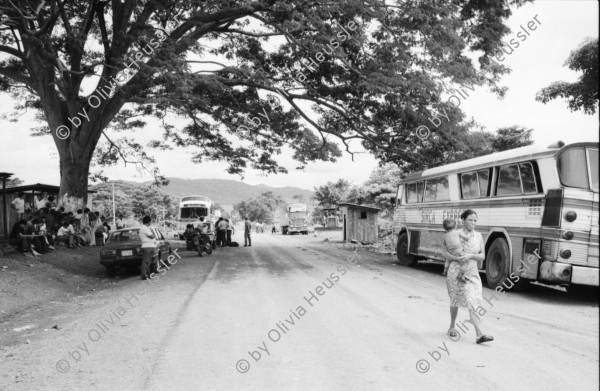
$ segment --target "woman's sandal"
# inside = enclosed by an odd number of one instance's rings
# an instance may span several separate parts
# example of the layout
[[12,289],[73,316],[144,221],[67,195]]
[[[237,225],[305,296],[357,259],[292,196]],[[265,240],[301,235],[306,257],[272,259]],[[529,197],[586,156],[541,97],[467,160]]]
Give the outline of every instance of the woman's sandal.
[[489,342],[494,340],[495,339],[491,336],[483,335],[483,336],[477,339],[476,338],[476,343],[479,344],[486,342]]
[[451,338],[455,338],[459,336],[458,331],[457,333],[456,329],[453,328],[451,329],[447,332],[447,335]]

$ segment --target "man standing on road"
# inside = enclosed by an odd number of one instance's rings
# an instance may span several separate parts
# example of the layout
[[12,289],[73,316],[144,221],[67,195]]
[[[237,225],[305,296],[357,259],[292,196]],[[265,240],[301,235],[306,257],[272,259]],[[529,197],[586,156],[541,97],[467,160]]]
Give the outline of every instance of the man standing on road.
[[245,220],[244,225],[245,229],[244,234],[244,246],[251,246],[251,230],[252,226],[247,216],[245,216]]
[[153,253],[156,246],[156,242],[154,232],[150,229],[151,217],[147,215],[144,216],[142,221],[144,225],[140,228],[139,233],[140,239],[142,243],[142,254],[141,277],[143,281],[149,278],[151,269]]
[[232,236],[234,233],[233,221],[231,223],[229,219],[226,219],[227,224],[226,237],[226,245],[229,246],[231,245],[232,240]]
[[217,226],[217,245],[223,247],[225,246],[226,242],[226,236],[228,223],[221,217],[220,216]]

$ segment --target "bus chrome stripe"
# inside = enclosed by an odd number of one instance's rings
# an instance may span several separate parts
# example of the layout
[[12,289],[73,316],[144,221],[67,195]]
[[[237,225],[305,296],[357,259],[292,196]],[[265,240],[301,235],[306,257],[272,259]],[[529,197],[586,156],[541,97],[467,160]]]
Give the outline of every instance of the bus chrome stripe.
[[[425,202],[419,203],[410,203],[402,206],[406,211],[424,208],[455,208],[464,210],[480,208],[488,206],[497,207],[508,207],[517,205],[522,206],[524,200],[533,200],[537,199],[544,200],[547,198],[542,194],[532,196],[504,197],[483,198],[469,199],[450,201]],[[570,198],[563,197],[563,207],[574,207],[588,209],[590,210],[594,207],[598,208],[598,202],[594,201],[569,197]]]
[[518,205],[520,208],[523,204],[523,201],[539,199],[542,200],[546,198],[542,193],[534,196],[502,197],[470,199],[450,201],[427,202],[406,204],[402,206],[408,211],[409,210],[425,208],[457,208],[463,210],[481,208],[489,206],[499,207],[512,206]]
[[[540,230],[534,228],[520,227],[514,227],[505,225],[504,228],[509,235],[519,235],[525,237],[538,239],[555,240],[562,239],[562,233],[566,230],[558,228],[544,228]],[[599,235],[595,234],[590,235],[590,232],[578,232],[572,231],[574,235],[572,240],[565,240],[565,243],[574,242],[585,242],[592,246],[594,245],[598,246]],[[412,224],[408,223],[407,228],[410,230],[424,230],[443,233],[444,230],[441,224],[421,223]],[[476,225],[476,231],[480,232],[484,237],[494,227],[487,225]]]

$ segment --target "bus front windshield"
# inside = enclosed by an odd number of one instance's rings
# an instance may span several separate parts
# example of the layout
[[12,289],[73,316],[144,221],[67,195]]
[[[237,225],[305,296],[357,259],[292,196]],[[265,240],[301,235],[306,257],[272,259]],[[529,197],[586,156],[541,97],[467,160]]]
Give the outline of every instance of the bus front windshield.
[[204,207],[182,207],[180,213],[180,218],[183,219],[197,219],[200,217],[206,217],[208,214],[208,208]]
[[560,154],[557,163],[558,170],[561,182],[564,186],[577,188],[590,189],[597,192],[599,188],[598,155],[598,149],[578,147],[567,150]]

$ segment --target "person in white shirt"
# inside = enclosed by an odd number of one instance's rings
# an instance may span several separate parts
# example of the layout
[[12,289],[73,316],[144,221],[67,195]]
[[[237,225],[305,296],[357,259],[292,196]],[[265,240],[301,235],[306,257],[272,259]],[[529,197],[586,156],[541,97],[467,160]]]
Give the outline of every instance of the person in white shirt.
[[25,204],[24,195],[26,195],[22,192],[19,192],[17,198],[16,198],[11,202],[11,206],[15,212],[19,215],[18,218],[19,220],[23,218],[23,215],[25,211]]
[[123,215],[119,215],[117,220],[116,221],[115,226],[116,224],[116,230],[125,228],[125,225],[123,219]]
[[226,235],[228,224],[225,220],[225,219],[221,217],[218,222],[217,225],[217,246],[225,247],[226,243]]
[[226,240],[226,245],[229,246],[231,245],[232,241],[232,236],[234,233],[234,228],[233,223],[232,221],[231,223],[229,219],[225,219],[227,223]]
[[75,235],[73,227],[67,222],[69,221],[64,221],[62,225],[57,234],[56,241],[62,241],[66,243],[69,248],[75,248]]
[[42,210],[40,209],[46,208],[46,205],[48,201],[48,197],[46,193],[42,193],[41,195],[38,195],[36,200],[35,201],[35,206],[37,210]]
[[94,245],[103,245],[104,243],[104,228],[102,222],[98,216],[94,222],[94,224],[92,228],[92,234],[94,237]]
[[52,245],[53,243],[52,236],[48,234],[46,223],[46,219],[43,215],[36,225],[35,229],[35,233],[41,236],[40,240],[44,240],[47,246],[50,250],[55,250],[55,249]]
[[151,277],[151,274],[150,274],[154,249],[157,246],[154,233],[152,229],[150,228],[151,218],[149,215],[144,216],[142,221],[143,225],[139,231],[139,236],[142,243],[141,250],[142,250],[142,254],[141,277],[143,281]]

